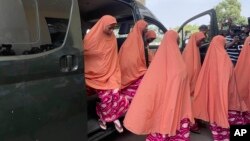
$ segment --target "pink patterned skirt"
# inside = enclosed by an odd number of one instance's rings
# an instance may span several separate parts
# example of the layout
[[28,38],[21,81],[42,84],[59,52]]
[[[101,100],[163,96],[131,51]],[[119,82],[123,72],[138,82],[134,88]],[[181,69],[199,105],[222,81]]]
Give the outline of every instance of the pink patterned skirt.
[[242,116],[244,120],[244,124],[250,124],[250,112],[248,111],[249,112],[244,112],[243,111]]
[[189,141],[190,139],[190,120],[188,119],[184,119],[182,120],[181,121],[181,126],[179,130],[178,129],[175,136],[173,136],[163,135],[158,133],[154,133],[150,134],[147,136],[146,141]]
[[96,90],[99,98],[100,100],[101,101],[97,103],[96,110],[97,114],[100,118],[103,121],[108,122],[112,122],[114,121],[123,115],[127,111],[129,104],[129,102],[124,96],[120,95],[119,91],[117,90]]
[[215,123],[211,124],[210,125],[210,130],[211,130],[214,141],[229,141],[230,136],[230,132],[229,128],[224,128],[220,127]]
[[130,103],[131,103],[133,98],[135,95],[141,81],[143,77],[141,77],[138,79],[130,85],[125,88],[121,90],[121,95],[125,96],[126,98],[129,102]]
[[242,112],[238,111],[231,111],[231,109],[228,113],[229,117],[229,124],[232,125],[243,125],[244,123],[244,118],[242,114]]

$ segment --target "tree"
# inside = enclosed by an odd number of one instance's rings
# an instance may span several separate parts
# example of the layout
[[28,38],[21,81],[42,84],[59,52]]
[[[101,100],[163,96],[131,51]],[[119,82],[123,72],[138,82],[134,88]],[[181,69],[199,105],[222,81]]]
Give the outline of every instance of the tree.
[[[199,31],[198,27],[199,29],[199,25],[193,24],[188,24],[184,26],[184,31],[192,34],[192,33],[197,32]],[[178,31],[180,27],[178,26],[174,28],[173,29],[173,30]]]
[[[186,25],[185,25],[183,29],[183,35],[181,34],[179,34],[179,36],[182,41],[188,39],[190,36],[192,34],[199,31],[199,25],[195,24],[190,24],[190,23]],[[173,30],[178,31],[180,27],[178,26],[174,28],[173,29]],[[181,43],[182,45],[182,42]]]
[[221,2],[215,7],[217,15],[218,21],[221,25],[226,19],[230,18],[232,19],[234,24],[246,24],[247,22],[246,18],[242,16],[241,15],[241,4],[239,0],[224,0]]

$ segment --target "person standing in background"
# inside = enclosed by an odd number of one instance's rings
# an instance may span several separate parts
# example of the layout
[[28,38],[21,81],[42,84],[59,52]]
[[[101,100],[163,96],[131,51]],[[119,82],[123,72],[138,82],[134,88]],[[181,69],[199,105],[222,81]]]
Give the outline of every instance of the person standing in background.
[[207,34],[208,30],[209,30],[207,25],[202,25],[199,27],[199,31],[204,33],[205,37]]
[[237,62],[240,52],[242,46],[240,45],[239,44],[240,40],[239,36],[236,36],[232,28],[231,30],[230,28],[228,36],[225,37],[227,42],[226,45],[226,50],[233,64],[235,65]]

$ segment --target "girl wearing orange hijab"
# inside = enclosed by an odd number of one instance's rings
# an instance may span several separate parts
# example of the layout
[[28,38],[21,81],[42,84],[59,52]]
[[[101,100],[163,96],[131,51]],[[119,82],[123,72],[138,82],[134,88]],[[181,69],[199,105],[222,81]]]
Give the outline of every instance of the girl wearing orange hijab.
[[235,68],[235,72],[237,88],[237,92],[239,93],[241,99],[243,99],[243,100],[246,105],[246,112],[243,113],[243,116],[246,124],[250,124],[250,37],[246,38],[244,45],[242,49],[238,60]]
[[156,33],[152,30],[148,30],[150,31],[147,31],[145,35],[146,41],[146,45],[148,52],[148,57],[149,65],[151,63],[155,54],[154,55],[154,51],[153,53],[149,48],[149,44],[155,40],[156,38]]
[[159,141],[176,140],[189,141],[189,123],[193,120],[191,112],[191,107],[190,90],[187,71],[186,66],[180,52],[177,41],[178,39],[178,33],[171,30],[166,32],[160,46],[141,83],[139,87],[127,113],[124,121],[124,125],[127,129],[136,134],[140,135],[144,134],[148,134],[146,141]]
[[203,39],[204,41],[205,37],[205,36],[203,32],[197,32],[193,34],[192,34],[187,45],[186,46],[182,54],[183,57],[187,67],[189,79],[190,79],[190,95],[193,96],[194,92],[195,85],[201,68],[201,63],[199,47]]
[[122,94],[125,95],[128,100],[131,101],[141,81],[141,80],[147,69],[145,57],[144,41],[144,37],[143,37],[147,30],[147,23],[143,20],[139,20],[134,26],[134,27],[121,47],[119,53],[119,60],[121,68],[121,80]]
[[116,129],[120,132],[124,131],[118,119],[122,115],[124,114],[128,107],[128,100],[124,97],[119,94],[119,90],[121,86],[121,74],[118,57],[118,51],[116,38],[113,32],[113,30],[117,22],[115,18],[109,15],[105,15],[99,20],[85,37],[83,42],[85,66],[85,77],[86,85],[96,91],[101,102],[97,104],[96,109],[98,116],[100,117],[99,122],[100,127],[105,130],[106,128],[106,122],[114,122]]
[[[190,93],[191,97],[193,96],[194,92],[195,85],[201,68],[201,63],[199,47],[201,43],[205,38],[205,34],[202,32],[197,32],[193,34],[192,34],[182,54],[183,57],[187,67],[188,75],[190,82]],[[199,128],[196,122],[192,127],[191,125],[191,131],[198,133],[199,133]]]
[[193,101],[193,113],[195,118],[210,122],[210,128],[212,132],[214,140],[220,141],[229,140],[229,131],[228,110],[236,110],[240,109],[240,104],[238,95],[236,93],[236,88],[233,69],[233,65],[224,47],[226,42],[225,37],[218,35],[213,38],[208,49],[204,62],[197,80],[195,90]]

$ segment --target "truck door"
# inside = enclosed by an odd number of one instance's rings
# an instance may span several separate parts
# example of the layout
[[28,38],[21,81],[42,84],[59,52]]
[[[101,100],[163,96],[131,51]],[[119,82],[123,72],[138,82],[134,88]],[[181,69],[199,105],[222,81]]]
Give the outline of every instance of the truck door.
[[201,57],[201,61],[203,62],[208,46],[211,40],[214,36],[218,35],[218,25],[217,20],[216,13],[214,9],[213,9],[206,11],[195,16],[191,18],[185,22],[181,25],[178,31],[180,38],[180,47],[181,51],[183,51],[188,40],[190,35],[191,34],[195,32],[199,31],[199,27],[202,25],[204,25],[208,26],[207,38],[206,39],[205,43],[203,43],[200,49]]
[[2,0],[0,3],[0,17],[3,22],[0,23],[0,44],[2,44],[0,58],[0,119],[3,124],[0,124],[0,140],[5,141],[35,141],[53,141],[57,140],[66,141],[72,141],[87,140],[86,109],[86,98],[84,93],[82,45],[80,19],[77,0],[62,0],[58,1],[44,0]]

